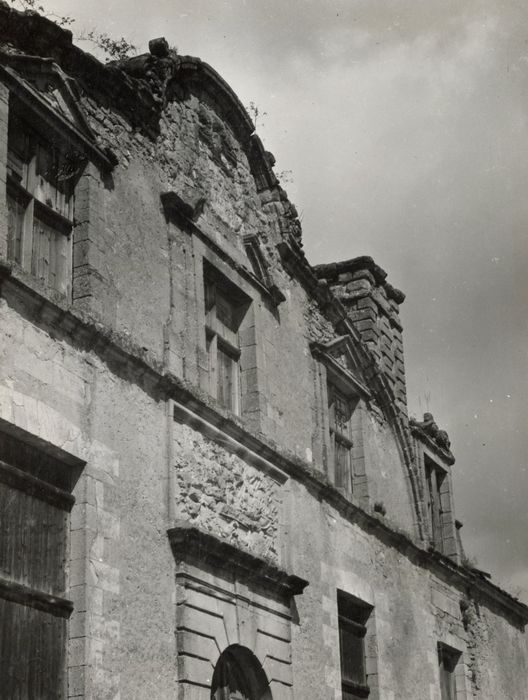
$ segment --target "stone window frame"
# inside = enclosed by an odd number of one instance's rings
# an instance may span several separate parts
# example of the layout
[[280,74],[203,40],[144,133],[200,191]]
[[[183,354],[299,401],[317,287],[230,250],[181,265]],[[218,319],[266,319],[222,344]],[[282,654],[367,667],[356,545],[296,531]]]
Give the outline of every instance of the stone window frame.
[[[18,106],[10,108],[7,150],[6,194],[8,203],[7,258],[18,265],[41,283],[57,292],[67,299],[71,299],[73,246],[72,237],[74,225],[74,196],[76,172],[64,178],[64,187],[60,186],[60,171],[68,169],[73,153],[68,137],[49,130],[38,129]],[[77,168],[85,169],[81,159]]]
[[[194,256],[193,273],[195,280],[196,303],[194,312],[198,321],[198,382],[201,388],[216,401],[216,390],[211,384],[210,352],[208,346],[208,340],[207,307],[205,296],[205,278],[212,273],[234,294],[239,310],[237,337],[238,348],[231,348],[239,351],[238,365],[239,381],[238,401],[234,410],[218,404],[221,409],[239,418],[252,429],[260,430],[266,404],[265,383],[263,374],[264,360],[264,348],[260,340],[260,316],[259,307],[263,300],[259,290],[246,280],[230,262],[224,259],[211,247],[197,237],[193,235],[193,252]],[[223,337],[221,343],[227,340]]]
[[[424,522],[424,532],[430,546],[442,554],[460,563],[460,554],[457,539],[453,493],[452,476],[450,466],[444,463],[426,445],[418,443],[418,461],[421,477],[423,494],[422,499]],[[431,510],[431,498],[435,498],[438,518],[435,526],[433,514]],[[432,479],[428,479],[428,473],[432,474]],[[433,491],[431,494],[430,485]]]
[[338,384],[329,380],[327,388],[328,400],[329,426],[328,457],[334,471],[334,482],[337,488],[342,489],[351,496],[354,492],[353,451],[354,445],[353,435],[358,431],[353,429],[353,423],[357,425],[357,418],[354,414],[359,398],[353,394],[345,394]]
[[[367,680],[366,645],[367,623],[372,611],[372,607],[354,596],[338,590],[337,595],[338,623],[340,657],[341,687],[343,695],[350,693],[355,696],[367,698],[371,695]],[[360,666],[360,678],[351,678],[347,673],[345,657],[348,653],[352,658],[352,666]]]
[[[437,641],[436,649],[438,660],[438,686],[441,700],[467,700],[468,696],[467,683],[467,671],[464,651],[457,646],[453,646],[453,640],[450,638],[448,643],[442,640]],[[449,659],[452,665],[452,669],[449,673],[451,674],[452,686],[451,692],[443,692],[442,679],[442,660]]]
[[[118,161],[109,149],[103,150],[99,147],[79,105],[73,81],[50,59],[15,55],[4,55],[5,65],[0,65],[0,185],[6,197],[9,190],[23,201],[24,206],[33,209],[35,205],[63,236],[68,238],[62,289],[57,289],[41,280],[31,272],[30,255],[26,254],[18,263],[8,252],[8,212],[0,212],[0,255],[11,262],[45,296],[57,297],[68,304],[92,295],[86,283],[91,267],[88,263],[90,256],[88,243],[94,238],[99,222],[100,198],[95,196],[100,184],[109,176]],[[78,169],[73,195],[76,217],[71,209],[70,216],[63,216],[38,198],[33,191],[25,191],[8,177],[8,138],[10,115],[13,119],[17,110],[42,142],[51,141],[54,147],[70,154]],[[74,124],[43,99],[38,90],[24,77],[27,70],[50,79],[67,98],[67,106],[71,107]],[[33,211],[27,215],[27,229],[33,221]],[[24,220],[24,236],[30,245]]]
[[[206,349],[208,354],[209,372],[209,393],[227,410],[239,415],[242,408],[242,354],[244,349],[241,345],[239,331],[243,331],[248,323],[247,315],[251,313],[252,300],[219,270],[205,260],[203,266],[204,288]],[[227,390],[222,379],[222,374],[228,375],[228,396],[223,396]]]
[[341,660],[338,599],[341,596],[352,601],[358,606],[363,607],[368,613],[363,621],[364,634],[363,641],[365,684],[368,689],[368,700],[379,700],[379,680],[378,657],[377,626],[377,616],[375,604],[370,587],[362,584],[354,576],[339,570],[336,577],[333,599],[334,614],[332,615],[333,627],[332,631],[334,635],[336,645],[331,652],[335,659],[337,675],[335,681],[341,689],[342,678],[341,667]]
[[[311,348],[315,362],[317,415],[313,449],[315,460],[320,459],[330,481],[350,500],[365,508],[369,507],[369,497],[366,464],[368,457],[365,448],[363,418],[370,392],[362,382],[348,369],[342,366],[326,349],[318,343],[312,343]],[[348,435],[339,437],[346,440],[349,446],[349,488],[339,487],[336,482],[335,441],[335,432],[331,424],[330,397],[336,392],[349,402],[350,412]],[[343,338],[336,341],[341,342]]]
[[[250,304],[238,330],[240,349],[240,403],[238,412],[224,409],[234,416],[241,418],[246,427],[255,432],[268,432],[267,427],[274,425],[273,412],[270,408],[270,391],[266,370],[266,345],[264,316],[269,314],[279,323],[278,305],[285,301],[285,297],[273,280],[273,273],[268,267],[256,235],[241,236],[243,249],[233,247],[201,217],[208,200],[193,187],[184,187],[180,193],[171,190],[160,193],[160,200],[168,227],[169,249],[171,271],[171,307],[178,311],[172,314],[165,331],[166,361],[171,372],[196,385],[209,396],[214,396],[210,383],[209,356],[205,326],[206,308],[203,278],[203,267],[209,265],[216,269],[242,295],[246,295]],[[187,325],[184,338],[181,332],[181,320]]]

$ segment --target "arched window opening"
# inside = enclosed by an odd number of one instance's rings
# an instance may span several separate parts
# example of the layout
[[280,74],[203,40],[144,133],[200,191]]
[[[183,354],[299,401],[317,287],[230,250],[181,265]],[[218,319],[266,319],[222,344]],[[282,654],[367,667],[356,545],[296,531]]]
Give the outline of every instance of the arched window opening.
[[224,650],[216,664],[213,676],[211,690],[211,700],[273,700],[266,675],[255,655],[248,649],[239,645],[233,645]]

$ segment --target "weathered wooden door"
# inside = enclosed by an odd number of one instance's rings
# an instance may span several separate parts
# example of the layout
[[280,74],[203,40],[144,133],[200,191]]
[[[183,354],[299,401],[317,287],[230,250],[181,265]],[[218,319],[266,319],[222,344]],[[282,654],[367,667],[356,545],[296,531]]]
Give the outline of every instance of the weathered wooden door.
[[65,697],[65,659],[67,636],[67,621],[73,605],[64,598],[69,512],[73,504],[73,498],[70,493],[47,481],[40,472],[38,477],[0,460],[0,697],[12,700],[53,700]]

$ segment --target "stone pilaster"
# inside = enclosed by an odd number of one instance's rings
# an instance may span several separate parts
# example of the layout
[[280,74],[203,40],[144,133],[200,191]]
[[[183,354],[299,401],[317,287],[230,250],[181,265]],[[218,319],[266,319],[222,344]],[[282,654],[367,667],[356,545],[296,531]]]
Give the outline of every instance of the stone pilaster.
[[112,326],[116,300],[105,267],[105,248],[104,237],[105,231],[103,182],[97,167],[92,163],[88,162],[76,188],[75,195],[75,224],[73,232],[73,272],[72,299],[74,306],[91,313]]

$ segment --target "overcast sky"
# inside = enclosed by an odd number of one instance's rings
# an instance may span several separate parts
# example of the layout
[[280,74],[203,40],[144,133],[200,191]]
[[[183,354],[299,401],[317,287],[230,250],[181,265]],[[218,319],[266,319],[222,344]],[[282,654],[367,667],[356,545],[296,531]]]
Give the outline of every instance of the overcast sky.
[[457,515],[464,523],[463,536],[468,553],[501,584],[528,601],[528,476],[527,472],[528,320],[527,230],[528,220],[528,6],[521,0],[269,0],[92,0],[42,0],[45,6],[77,18],[74,30],[96,28],[118,38],[123,35],[144,52],[150,38],[163,36],[182,53],[198,56],[212,65],[232,87],[246,106],[253,101],[259,108],[257,131],[277,159],[276,171],[288,171],[285,186],[302,217],[305,248],[312,264],[369,254],[389,272],[389,281],[408,295],[402,308],[410,413],[417,415],[431,409],[440,427],[448,430],[457,461],[454,467]]

